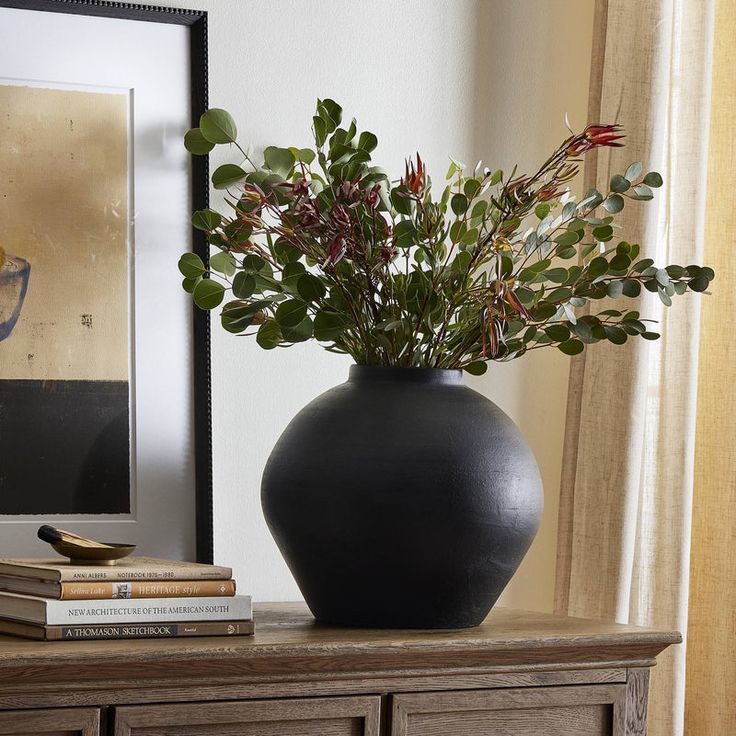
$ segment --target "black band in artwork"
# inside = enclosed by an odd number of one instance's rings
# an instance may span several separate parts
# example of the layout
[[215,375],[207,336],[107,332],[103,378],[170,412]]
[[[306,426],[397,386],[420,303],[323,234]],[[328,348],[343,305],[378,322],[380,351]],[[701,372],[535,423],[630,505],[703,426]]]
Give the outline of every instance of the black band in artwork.
[[[0,7],[183,25],[189,29],[190,65],[191,125],[195,127],[208,102],[207,33],[207,13],[203,11],[92,0],[0,0]],[[211,563],[213,558],[210,333],[208,314],[194,308],[193,317],[193,391],[196,504],[196,553],[198,561]],[[127,384],[119,385],[114,381],[77,381],[76,394],[95,398],[99,420],[114,431],[125,432],[129,419],[127,412]],[[69,409],[69,395],[61,381],[50,393],[43,381],[8,381],[5,387],[6,398],[12,393],[15,410],[25,401],[35,401],[40,410],[52,416]],[[209,192],[208,160],[206,156],[193,157],[191,168],[191,209],[204,209],[208,206]],[[88,477],[116,486],[125,484],[124,471],[95,466],[93,457]],[[193,230],[193,250],[207,263],[209,248],[204,232]],[[109,502],[116,508],[106,508],[106,512],[128,512],[128,499],[122,491]],[[92,497],[81,497],[82,513],[95,513],[95,502]],[[23,513],[36,513],[25,507]],[[51,511],[46,504],[46,514]]]

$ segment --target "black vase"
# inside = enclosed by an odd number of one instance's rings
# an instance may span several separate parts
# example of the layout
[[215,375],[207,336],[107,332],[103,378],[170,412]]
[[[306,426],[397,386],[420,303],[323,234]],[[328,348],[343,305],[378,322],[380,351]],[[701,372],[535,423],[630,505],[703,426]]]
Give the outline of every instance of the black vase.
[[266,521],[314,617],[320,621],[345,625],[387,628],[467,628],[482,622],[519,566],[538,529],[543,503],[541,482],[534,456],[514,423],[492,402],[463,384],[460,370],[354,366],[347,382],[325,392],[302,409],[288,425],[269,457],[262,480],[261,499]]

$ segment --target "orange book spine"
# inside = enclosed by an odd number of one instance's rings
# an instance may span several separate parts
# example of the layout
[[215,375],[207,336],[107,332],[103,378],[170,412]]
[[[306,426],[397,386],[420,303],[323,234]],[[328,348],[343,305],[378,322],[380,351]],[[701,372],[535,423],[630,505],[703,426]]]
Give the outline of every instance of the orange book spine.
[[234,596],[236,591],[235,580],[172,581],[164,582],[148,581],[95,582],[66,582],[61,584],[61,600],[99,600],[117,599],[191,597],[216,596]]

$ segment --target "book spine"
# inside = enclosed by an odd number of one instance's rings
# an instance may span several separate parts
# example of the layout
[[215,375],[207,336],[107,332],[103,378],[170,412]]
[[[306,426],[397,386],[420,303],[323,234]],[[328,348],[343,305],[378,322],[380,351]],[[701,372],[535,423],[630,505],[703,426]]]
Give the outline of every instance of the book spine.
[[47,626],[43,628],[46,640],[79,640],[102,639],[147,638],[160,638],[202,636],[219,636],[250,635],[254,634],[254,623],[250,621],[224,621],[216,622],[169,623],[149,624],[131,624],[96,626],[86,625],[64,626]]
[[144,600],[123,599],[119,600],[70,601],[50,600],[46,601],[46,625],[73,625],[153,623],[171,622],[247,620],[252,618],[252,608],[250,596],[234,596],[230,597],[167,598]]
[[114,566],[91,569],[76,569],[72,567],[59,570],[59,582],[100,582],[185,580],[189,581],[218,580],[227,580],[232,578],[232,568],[213,566],[191,566],[179,565],[168,568],[164,567],[153,568],[148,566],[119,568]]
[[60,600],[121,599],[130,599],[196,597],[205,597],[234,596],[236,589],[234,580],[217,580],[197,581],[187,581],[153,582],[143,581],[113,582],[95,583],[91,582],[81,583],[69,582],[61,584]]

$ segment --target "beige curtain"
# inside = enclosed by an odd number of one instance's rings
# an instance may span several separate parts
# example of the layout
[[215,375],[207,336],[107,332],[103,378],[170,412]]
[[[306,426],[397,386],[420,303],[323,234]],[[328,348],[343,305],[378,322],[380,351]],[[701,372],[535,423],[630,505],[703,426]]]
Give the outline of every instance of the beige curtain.
[[[733,0],[691,0],[597,0],[589,120],[621,123],[627,128],[629,146],[624,149],[607,149],[586,167],[587,184],[605,188],[608,178],[635,159],[663,173],[666,184],[651,204],[626,206],[622,237],[641,242],[643,255],[662,263],[690,264],[711,261],[718,267],[714,297],[682,296],[668,311],[648,292],[640,301],[641,315],[660,319],[658,342],[631,341],[624,347],[597,345],[572,362],[561,494],[556,605],[559,612],[679,630],[691,638],[690,654],[685,643],[662,656],[652,678],[649,736],[720,736],[736,732],[734,703],[725,701],[725,690],[734,687],[734,612],[723,604],[734,595],[734,571],[726,546],[733,545],[736,436],[734,389],[736,362],[728,324],[735,313],[733,298],[726,293],[729,268],[733,279],[734,204],[733,197],[734,146],[723,111],[714,107],[714,136],[724,136],[719,147],[709,147],[713,62],[733,64],[715,75],[715,85],[732,85],[736,70],[729,47],[734,44]],[[699,365],[701,306],[709,301],[704,312],[702,360]],[[706,181],[728,171],[728,180],[719,179],[706,197]],[[721,16],[731,15],[731,30],[725,31]],[[730,86],[729,113],[733,118],[734,88]],[[720,29],[715,58],[713,41],[715,25]],[[686,678],[689,686],[685,722]],[[723,361],[730,362],[726,380]]]
[[713,295],[703,301],[702,309],[695,466],[686,662],[686,703],[685,730],[688,736],[736,734],[736,346],[730,322],[736,314],[736,138],[736,5],[733,0],[718,0],[716,12],[708,183],[705,231],[705,259],[717,272],[718,281],[713,283]]

